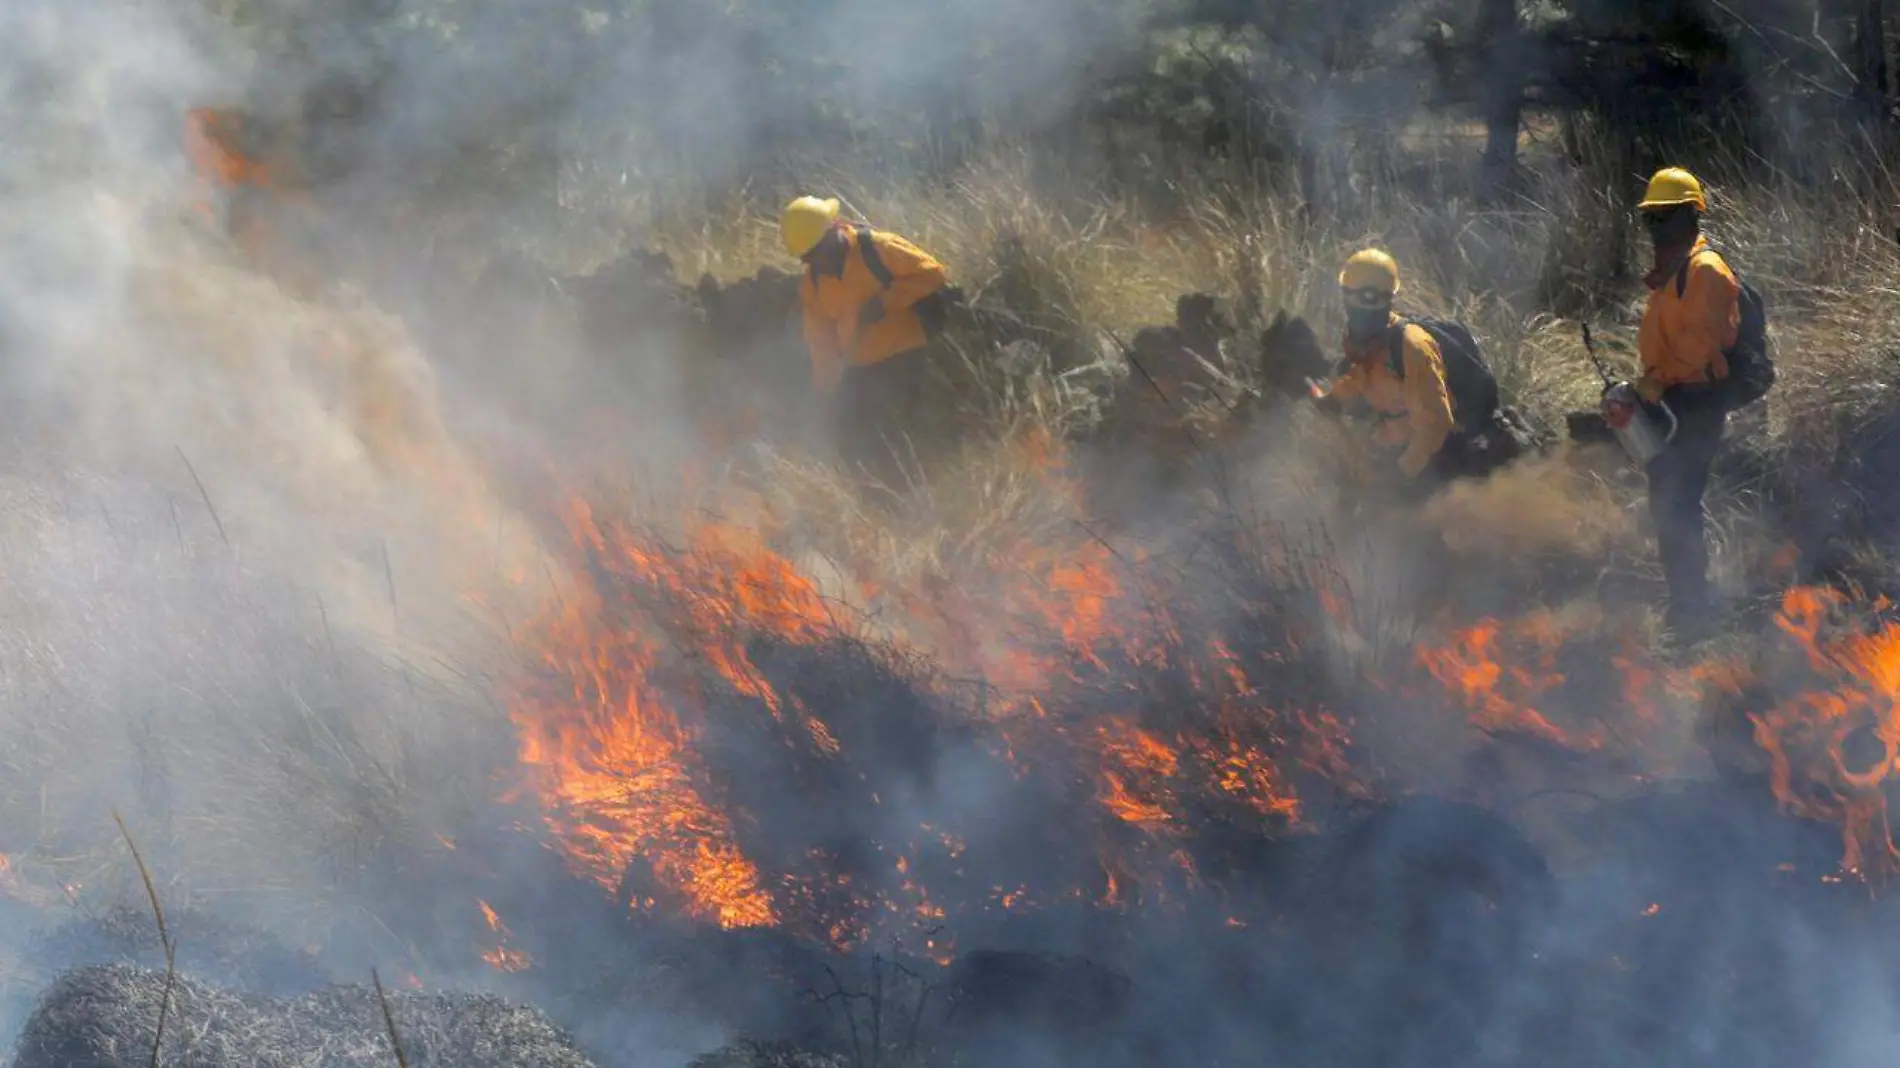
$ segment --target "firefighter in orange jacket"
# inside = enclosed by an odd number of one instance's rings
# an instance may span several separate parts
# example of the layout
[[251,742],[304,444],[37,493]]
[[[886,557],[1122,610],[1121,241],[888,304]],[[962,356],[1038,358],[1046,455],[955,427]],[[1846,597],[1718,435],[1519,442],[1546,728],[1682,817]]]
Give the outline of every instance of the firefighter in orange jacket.
[[800,287],[804,331],[817,390],[835,406],[839,450],[846,461],[892,486],[902,480],[901,458],[911,454],[905,440],[915,437],[916,420],[925,414],[934,308],[949,280],[945,267],[930,255],[904,238],[840,219],[839,200],[802,197],[791,202],[781,215],[781,234],[787,252],[807,265]]
[[1672,441],[1646,465],[1650,507],[1661,565],[1669,591],[1669,619],[1672,630],[1698,629],[1711,609],[1703,499],[1725,428],[1727,409],[1720,388],[1729,371],[1725,353],[1736,344],[1740,322],[1740,283],[1730,267],[1702,236],[1700,220],[1707,203],[1701,183],[1686,170],[1667,168],[1655,173],[1639,206],[1654,246],[1654,267],[1644,279],[1649,295],[1637,341],[1643,373],[1634,386],[1645,403],[1666,405],[1678,420]]
[[1401,344],[1403,378],[1394,375],[1390,366],[1394,330],[1401,326],[1392,306],[1400,285],[1397,261],[1383,251],[1369,248],[1350,257],[1338,277],[1349,317],[1343,347],[1347,362],[1345,372],[1328,388],[1315,388],[1322,410],[1337,412],[1347,403],[1363,399],[1377,421],[1373,440],[1397,451],[1397,468],[1410,483],[1423,491],[1460,472],[1464,440],[1457,427],[1442,354],[1435,339],[1419,325],[1404,323]]

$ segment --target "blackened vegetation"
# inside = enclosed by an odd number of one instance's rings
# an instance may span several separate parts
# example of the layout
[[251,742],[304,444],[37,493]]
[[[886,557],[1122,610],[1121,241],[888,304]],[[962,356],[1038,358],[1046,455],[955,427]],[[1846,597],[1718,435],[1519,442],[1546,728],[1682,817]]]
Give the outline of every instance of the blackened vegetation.
[[[1503,815],[1479,806],[1409,798],[1342,821],[1328,832],[1262,842],[1246,882],[1169,907],[1026,913],[970,942],[947,968],[884,944],[842,956],[781,931],[719,932],[613,908],[593,888],[571,884],[573,898],[508,909],[518,926],[539,931],[538,969],[511,980],[585,1037],[581,1049],[543,1016],[485,996],[392,994],[392,1006],[410,1064],[475,1066],[640,1065],[640,1050],[613,1042],[606,1023],[652,1003],[654,986],[612,984],[657,960],[666,992],[759,1039],[705,1055],[698,1064],[875,1068],[879,1065],[1037,1062],[1054,1064],[1285,1063],[1300,1065],[1520,1065],[1533,1049],[1538,1063],[1593,1068],[1649,1058],[1760,1067],[1793,1061],[1824,1063],[1841,1027],[1838,1007],[1899,976],[1852,967],[1814,968],[1815,960],[1865,961],[1852,950],[1892,920],[1859,889],[1820,881],[1839,854],[1835,829],[1779,818],[1767,791],[1756,781],[1654,793],[1596,807],[1575,826],[1593,850],[1585,869],[1559,883],[1543,857]],[[188,976],[179,982],[164,1064],[353,1066],[392,1063],[373,991],[338,987],[286,1000],[227,992]],[[125,1068],[145,1064],[162,972],[115,965],[75,970],[49,989],[20,1039],[17,1068]]]
[[800,1048],[794,1044],[780,1041],[768,1042],[753,1040],[744,1040],[699,1056],[690,1063],[689,1068],[846,1068],[847,1063],[842,1056],[818,1053]]
[[[192,909],[167,909],[167,922],[176,946],[178,970],[204,980],[259,994],[286,996],[306,993],[324,984],[324,973],[312,954],[292,948],[270,934],[237,921]],[[122,906],[93,917],[75,918],[31,940],[30,953],[34,961],[56,969],[97,964],[124,964],[162,970],[166,959],[152,911]]]
[[[229,991],[182,977],[172,991],[176,1027],[169,1029],[159,1063],[221,1068],[377,1068],[394,1063],[385,1022],[375,992],[365,986],[333,987],[293,1000],[275,1000]],[[125,966],[86,967],[63,976],[46,993],[20,1036],[14,1068],[141,1068],[148,1064],[150,1037],[165,980],[164,974]],[[590,1068],[593,1063],[540,1012],[484,995],[395,993],[388,1000],[408,1063],[416,1068]]]
[[1133,1052],[1120,1027],[1103,1027],[1103,1021],[1124,1020],[1136,1007],[1136,984],[1126,976],[1085,958],[1038,952],[979,950],[960,958],[944,977],[945,1019],[942,1031],[947,1045],[978,1062],[1006,1063],[1034,1052],[1037,1046],[1077,1060],[1113,1060]]
[[1517,1065],[1610,1066],[1637,1058],[1765,1066],[1793,1059],[1825,1062],[1841,1037],[1838,1005],[1893,981],[1893,970],[1814,969],[1814,960],[1855,958],[1854,946],[1891,920],[1853,889],[1821,882],[1834,857],[1830,830],[1777,819],[1763,793],[1711,787],[1603,806],[1587,824],[1598,852],[1587,875],[1558,884],[1541,856],[1503,817],[1482,808],[1422,800],[1401,803],[1325,837],[1282,846],[1271,919],[1242,929],[1206,915],[1123,917],[1116,933],[1081,957],[1030,951],[975,952],[947,972],[935,1055],[1066,1064],[1241,1063],[1263,1059],[1302,1065]]

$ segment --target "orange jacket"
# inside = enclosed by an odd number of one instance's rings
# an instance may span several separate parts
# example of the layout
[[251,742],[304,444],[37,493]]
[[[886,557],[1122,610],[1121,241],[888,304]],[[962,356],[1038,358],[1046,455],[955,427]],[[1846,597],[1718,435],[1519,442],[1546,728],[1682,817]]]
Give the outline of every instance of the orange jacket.
[[[1374,438],[1382,445],[1405,447],[1399,458],[1399,466],[1407,477],[1416,477],[1443,446],[1455,423],[1442,355],[1435,340],[1421,326],[1406,324],[1403,337],[1403,381],[1393,375],[1388,364],[1390,349],[1389,335],[1382,333],[1369,343],[1357,344],[1349,340],[1343,345],[1350,367],[1325,395],[1342,402],[1363,398],[1381,418]],[[1395,313],[1390,321],[1394,326],[1399,320]]]
[[1676,284],[1680,272],[1671,272],[1651,289],[1639,332],[1638,345],[1643,372],[1637,384],[1638,392],[1655,401],[1668,386],[1711,382],[1727,377],[1728,367],[1724,352],[1736,342],[1739,324],[1739,281],[1724,261],[1700,236],[1690,252],[1685,286],[1679,296]]
[[[826,393],[835,387],[846,365],[873,364],[927,345],[925,328],[912,306],[947,285],[947,268],[920,248],[896,235],[873,230],[870,235],[880,259],[893,278],[887,288],[871,270],[858,245],[857,230],[847,227],[844,232],[849,244],[841,276],[822,275],[808,270],[800,288],[805,338],[810,352],[815,383]],[[874,297],[881,298],[886,315],[874,324],[860,326],[861,309]]]

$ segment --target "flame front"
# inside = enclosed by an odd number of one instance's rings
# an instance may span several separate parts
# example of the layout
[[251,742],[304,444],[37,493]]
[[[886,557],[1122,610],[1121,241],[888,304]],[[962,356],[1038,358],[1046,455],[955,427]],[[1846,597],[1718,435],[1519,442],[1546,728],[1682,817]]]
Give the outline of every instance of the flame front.
[[[1890,606],[1883,600],[1857,603],[1836,590],[1801,587],[1787,592],[1775,622],[1803,654],[1816,682],[1752,717],[1756,741],[1770,756],[1773,793],[1785,808],[1802,816],[1841,823],[1843,839],[1842,870],[1881,883],[1900,873],[1900,854],[1890,825],[1885,786],[1900,759],[1900,624],[1878,620]],[[1860,615],[1859,625],[1836,626],[1842,616]]]
[[[729,608],[710,591],[742,589],[747,572],[728,570],[714,540],[707,543],[690,574],[677,573],[629,538],[610,538],[582,505],[572,518],[575,533],[592,552],[591,563],[609,579],[572,592],[537,629],[548,670],[516,710],[523,763],[533,770],[548,823],[575,869],[641,908],[674,905],[687,916],[731,928],[775,924],[778,916],[758,870],[737,845],[731,819],[709,799],[704,770],[694,752],[697,720],[682,718],[680,702],[691,702],[691,685],[669,684],[663,670],[662,631],[630,605],[607,603],[601,591],[667,588],[686,593],[706,624],[716,624]],[[757,690],[762,685],[742,651],[720,645],[712,651],[718,664],[742,686]],[[655,886],[645,891],[625,885],[636,863],[649,868]],[[616,625],[612,616],[623,611],[636,616]]]
[[[810,579],[751,531],[711,523],[693,527],[671,544],[652,530],[602,519],[580,504],[568,518],[578,551],[578,589],[564,589],[527,636],[541,663],[512,705],[527,784],[568,864],[635,910],[730,928],[777,926],[844,948],[896,927],[935,956],[953,953],[957,917],[1089,900],[1115,906],[1163,900],[1198,879],[1197,838],[1215,824],[1272,836],[1305,826],[1301,777],[1359,792],[1345,722],[1324,709],[1271,708],[1251,675],[1285,662],[1285,649],[1255,640],[1240,648],[1182,624],[1166,598],[1121,580],[1129,563],[1096,542],[993,556],[953,580],[879,589],[897,618],[858,619],[825,599]],[[1034,865],[993,870],[969,859],[961,829],[913,826],[883,815],[879,781],[907,790],[905,772],[872,762],[929,755],[875,754],[905,715],[928,718],[925,737],[945,729],[978,739],[1021,784],[1054,803],[1044,849],[1002,851]],[[837,824],[879,828],[886,841],[831,836]],[[864,686],[896,687],[884,699],[858,696]]]
[[[673,541],[577,504],[569,520],[579,554],[576,588],[564,590],[530,632],[542,662],[513,705],[522,764],[556,846],[571,866],[635,911],[728,928],[778,926],[844,948],[899,930],[939,960],[954,954],[961,917],[1084,901],[1107,907],[1167,904],[1215,879],[1223,827],[1268,836],[1309,828],[1309,784],[1324,784],[1334,797],[1365,797],[1346,719],[1323,706],[1324,687],[1301,690],[1302,652],[1343,608],[1316,592],[1308,631],[1280,616],[1281,634],[1252,627],[1238,643],[1193,623],[1193,601],[1145,586],[1131,563],[1088,541],[1062,555],[1026,551],[947,580],[879,592],[900,610],[874,628],[825,599],[815,583],[752,531],[708,522]],[[1668,726],[1662,708],[1713,690],[1741,694],[1752,671],[1720,658],[1685,668],[1663,664],[1634,647],[1574,642],[1557,615],[1539,611],[1512,622],[1485,618],[1416,653],[1416,662],[1477,730],[1616,762]],[[1900,624],[1836,633],[1827,624],[1847,604],[1841,595],[1801,588],[1788,594],[1777,622],[1801,650],[1810,681],[1753,718],[1756,742],[1771,757],[1774,794],[1795,813],[1842,824],[1846,870],[1883,878],[1900,870],[1882,789],[1900,761]],[[911,790],[918,781],[882,763],[926,759],[939,729],[982,739],[1016,781],[1051,805],[1033,868],[988,869],[970,857],[964,828],[911,824],[887,810],[888,789]],[[918,751],[876,751],[923,718]]]

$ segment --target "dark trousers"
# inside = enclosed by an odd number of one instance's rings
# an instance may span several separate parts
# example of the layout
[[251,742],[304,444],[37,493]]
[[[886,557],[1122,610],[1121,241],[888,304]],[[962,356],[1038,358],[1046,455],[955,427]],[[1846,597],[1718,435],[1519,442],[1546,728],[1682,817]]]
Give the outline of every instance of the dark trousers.
[[1439,451],[1433,457],[1421,477],[1428,479],[1437,487],[1465,477],[1476,477],[1489,471],[1487,459],[1476,436],[1461,430],[1454,430],[1445,440]]
[[1489,444],[1472,433],[1454,429],[1417,477],[1400,484],[1401,499],[1418,501],[1430,496],[1454,481],[1465,478],[1481,478],[1498,466]]
[[1672,388],[1663,397],[1679,421],[1675,438],[1647,466],[1649,506],[1656,533],[1659,559],[1668,588],[1670,613],[1678,618],[1708,610],[1710,603],[1704,498],[1725,426],[1726,410],[1718,397]]
[[842,374],[835,401],[833,420],[836,447],[840,458],[854,475],[864,475],[895,490],[907,484],[906,468],[928,453],[929,435],[920,422],[925,412],[930,370],[929,349],[914,349],[876,363],[850,366]]

